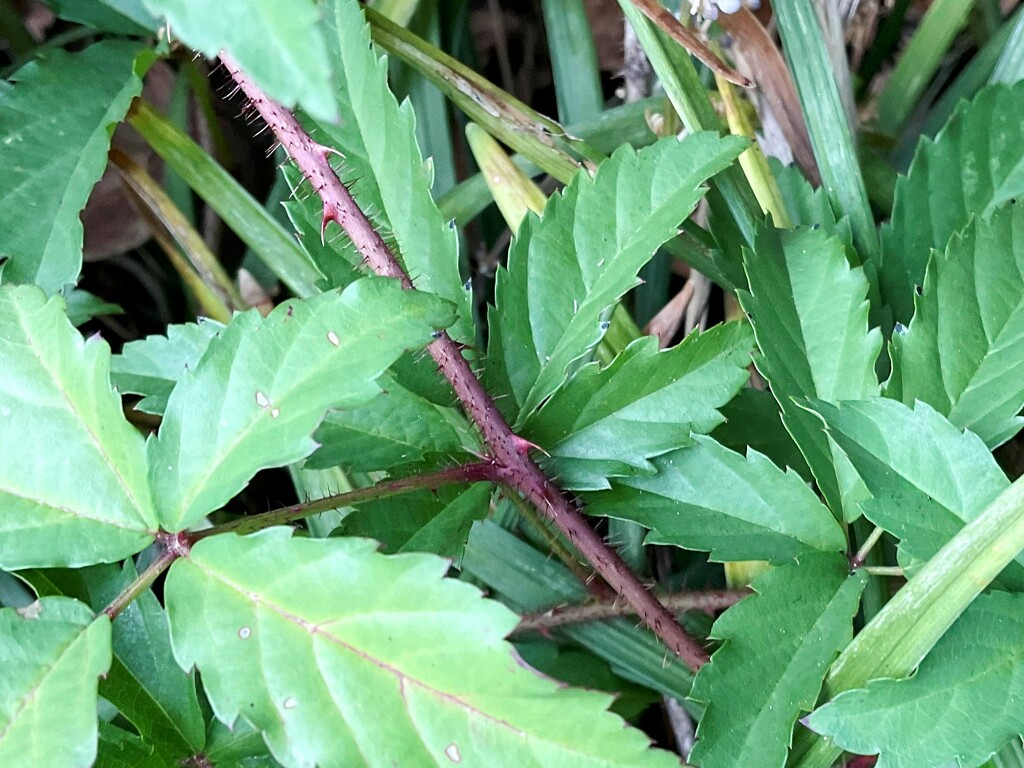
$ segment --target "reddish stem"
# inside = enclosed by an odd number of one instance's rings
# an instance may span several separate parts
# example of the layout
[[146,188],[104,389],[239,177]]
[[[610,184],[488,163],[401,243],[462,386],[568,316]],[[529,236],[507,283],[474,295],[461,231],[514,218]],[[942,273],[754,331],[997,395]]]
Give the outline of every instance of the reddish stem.
[[[519,493],[541,512],[549,516],[605,581],[631,606],[646,625],[694,671],[709,660],[707,652],[683,630],[674,617],[644,586],[617,554],[583,518],[561,492],[529,457],[523,441],[513,432],[463,356],[459,347],[445,332],[427,348],[490,448],[497,474],[505,484]],[[331,150],[315,142],[289,111],[266,96],[227,53],[221,53],[221,61],[323,201],[323,228],[332,220],[340,225],[375,274],[399,279],[405,288],[412,289],[412,283],[397,259],[359,207],[328,161]]]

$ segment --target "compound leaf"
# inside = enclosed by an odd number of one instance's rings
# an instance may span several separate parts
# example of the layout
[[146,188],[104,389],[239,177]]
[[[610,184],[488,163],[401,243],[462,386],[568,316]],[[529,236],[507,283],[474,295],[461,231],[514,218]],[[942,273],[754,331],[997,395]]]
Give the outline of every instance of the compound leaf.
[[227,534],[203,540],[172,567],[165,589],[177,662],[185,668],[199,667],[215,716],[228,725],[241,715],[262,730],[275,758],[286,766],[439,765],[463,762],[468,765],[649,766],[678,766],[672,755],[651,751],[646,737],[606,711],[610,696],[560,687],[516,661],[502,637],[516,626],[518,616],[465,583],[443,578],[448,563],[434,556],[417,554],[387,556],[374,552],[374,543],[361,539],[298,539],[279,527],[245,538]]
[[780,563],[811,550],[840,551],[845,545],[844,533],[835,519],[796,472],[781,470],[766,457],[750,449],[745,457],[725,448],[709,437],[694,435],[694,446],[679,449],[653,460],[658,474],[617,479],[611,490],[587,495],[589,513],[633,520],[651,529],[647,541],[711,552],[713,561],[767,560]]
[[[76,54],[53,47],[17,71],[13,88],[0,88],[0,217],[5,225],[0,260],[6,258],[2,271],[4,282],[35,283],[51,294],[78,279],[82,264],[83,230],[79,215],[106,166],[112,127],[123,119],[132,99],[141,92],[141,75],[149,61],[138,42],[101,41]],[[73,84],[74,98],[68,98],[69,84]]]
[[676,347],[659,353],[655,337],[643,337],[627,347],[611,364],[603,369],[596,363],[585,366],[527,421],[522,435],[543,448],[551,458],[546,463],[563,487],[574,490],[598,490],[610,487],[607,478],[655,471],[649,459],[690,443],[690,433],[706,434],[724,420],[718,409],[731,400],[749,378],[748,368],[753,339],[747,324],[730,323],[701,334],[692,334]]
[[367,402],[380,391],[374,380],[406,350],[429,342],[435,330],[451,321],[449,305],[433,296],[402,290],[397,281],[365,277],[345,289],[279,305],[266,319],[254,310],[238,315],[211,342],[196,367],[184,374],[171,394],[158,436],[149,443],[151,481],[164,529],[177,531],[188,527],[238,493],[258,470],[287,464],[308,456],[317,447],[310,437],[330,407],[349,407]]
[[880,754],[876,768],[916,768],[920,766],[958,765],[967,768],[979,766],[1024,729],[1024,595],[995,592],[977,598],[928,654],[912,678],[901,680],[884,679],[871,681],[865,688],[845,692],[811,714],[805,722],[812,730],[827,736],[844,749],[860,754]]
[[952,235],[966,225],[971,215],[986,217],[999,205],[1024,193],[1024,126],[1018,118],[1024,109],[1024,84],[1024,80],[1012,86],[994,85],[981,90],[971,103],[962,102],[946,126],[934,140],[921,139],[907,176],[898,178],[891,221],[882,228],[883,257],[879,273],[882,297],[891,308],[897,321],[908,324],[913,313],[915,289],[923,283],[931,249],[944,250]]
[[697,740],[688,761],[701,768],[731,768],[748,765],[783,768],[798,713],[813,708],[826,671],[837,654],[852,638],[852,623],[865,582],[863,572],[851,575],[848,562],[842,555],[817,553],[800,556],[799,562],[772,569],[753,583],[754,594],[729,609],[715,622],[711,636],[725,642],[697,675],[691,697],[708,705],[697,731]]
[[1024,404],[1024,360],[1018,352],[1024,339],[1024,204],[1011,204],[997,210],[989,219],[975,219],[942,250],[934,252],[910,328],[892,335],[893,372],[885,393],[911,406],[918,399],[928,403],[956,425],[977,433],[991,449],[1016,435],[1024,421],[1018,414]]
[[97,749],[97,680],[109,667],[111,656],[109,619],[103,615],[94,619],[91,609],[78,601],[62,597],[46,597],[22,609],[0,608],[0,660],[4,673],[0,678],[0,763],[7,768],[87,768],[92,765]]
[[551,195],[541,218],[531,213],[524,219],[510,250],[507,269],[499,269],[496,282],[496,304],[490,315],[490,372],[515,399],[510,408],[518,407],[520,424],[562,385],[603,336],[607,323],[603,315],[622,295],[637,284],[637,273],[659,246],[670,239],[704,194],[703,182],[730,164],[746,145],[742,139],[701,132],[681,140],[669,137],[638,151],[624,145],[602,164],[594,177],[580,172],[562,193]]
[[110,350],[106,343],[95,337],[86,341],[70,324],[59,297],[48,298],[35,286],[3,286],[0,290],[0,358],[3,362],[0,394],[0,566],[11,569],[39,566],[77,566],[119,560],[145,548],[151,541],[157,518],[148,483],[143,437],[124,419],[120,401],[109,381]]

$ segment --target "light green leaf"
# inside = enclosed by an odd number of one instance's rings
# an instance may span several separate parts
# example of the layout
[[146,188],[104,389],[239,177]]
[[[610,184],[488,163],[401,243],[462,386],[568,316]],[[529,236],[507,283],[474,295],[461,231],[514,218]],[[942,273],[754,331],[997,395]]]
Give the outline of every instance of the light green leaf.
[[868,331],[868,283],[861,268],[851,268],[842,242],[818,229],[777,230],[763,225],[757,233],[754,252],[745,252],[745,264],[751,290],[737,294],[751,320],[760,353],[754,360],[781,406],[784,422],[803,454],[833,512],[851,520],[856,514],[854,502],[866,495],[847,462],[832,448],[819,422],[794,404],[793,398],[814,397],[829,401],[868,397],[879,392],[874,366],[882,342],[878,329]]
[[97,750],[97,678],[107,671],[111,659],[109,619],[103,615],[95,619],[90,609],[78,601],[61,597],[47,597],[22,609],[0,608],[0,664],[5,672],[0,678],[0,763],[7,768],[86,768],[92,765]]
[[1024,595],[996,592],[977,598],[928,654],[913,677],[902,680],[874,680],[862,689],[845,692],[811,714],[805,721],[809,728],[828,737],[844,749],[860,754],[881,754],[875,768],[912,768],[950,764],[971,768],[980,765],[1024,729]]
[[531,213],[523,222],[509,252],[508,268],[497,271],[496,306],[490,313],[490,373],[515,398],[508,408],[518,407],[520,424],[558,389],[601,339],[608,324],[603,314],[637,282],[637,273],[659,246],[672,237],[703,195],[702,183],[729,164],[746,145],[740,138],[700,133],[680,141],[670,137],[639,151],[623,146],[601,165],[594,177],[580,172],[562,193],[551,195],[541,219]]
[[438,765],[463,762],[468,765],[663,766],[678,765],[673,756],[650,751],[646,737],[606,711],[609,696],[561,687],[515,661],[502,637],[516,625],[518,617],[498,603],[486,600],[471,585],[443,578],[448,563],[430,555],[385,556],[373,551],[373,542],[359,539],[297,539],[279,527],[245,538],[229,535],[206,538],[172,566],[165,588],[175,655],[183,668],[198,667],[217,718],[230,725],[241,715],[262,730],[275,757],[287,766]]
[[733,323],[717,326],[704,334],[692,334],[676,347],[659,353],[655,337],[644,337],[629,345],[611,364],[603,369],[596,363],[585,366],[551,398],[547,404],[528,419],[522,435],[539,446],[552,458],[544,463],[564,488],[575,490],[598,490],[610,487],[607,478],[655,471],[648,459],[690,443],[690,433],[706,434],[723,421],[718,409],[734,397],[747,380],[753,339],[747,324]]
[[837,218],[825,189],[821,187],[816,188],[810,184],[796,165],[784,166],[775,157],[768,157],[767,160],[793,226],[802,227],[821,227],[828,236],[837,236],[845,246],[853,247],[849,218]]
[[[83,232],[79,214],[106,166],[112,128],[123,118],[132,99],[141,92],[141,76],[149,60],[138,43],[103,41],[75,54],[52,48],[18,71],[14,88],[0,88],[0,221],[4,221],[4,236],[0,248],[0,259],[7,258],[1,273],[5,282],[35,283],[51,294],[78,280],[82,262]],[[68,98],[68,83],[74,83],[74,98]]]
[[338,62],[338,84],[334,94],[342,121],[318,121],[318,137],[346,154],[340,166],[342,180],[352,182],[352,192],[361,208],[372,213],[376,226],[396,245],[400,258],[417,289],[443,297],[457,306],[458,319],[451,331],[453,338],[468,344],[475,343],[471,295],[460,276],[458,238],[454,226],[443,220],[430,192],[433,174],[429,165],[424,163],[415,137],[415,117],[408,101],[399,106],[387,83],[387,59],[378,57],[370,42],[370,33],[357,0],[328,0],[324,7],[327,43],[330,59]]
[[688,760],[700,768],[749,766],[783,768],[798,713],[812,709],[830,663],[852,637],[852,623],[865,582],[863,572],[852,574],[843,555],[813,554],[801,556],[799,562],[768,571],[752,585],[756,593],[726,611],[715,623],[711,636],[725,642],[695,679],[692,698],[709,704],[697,730],[697,740]]
[[158,25],[157,21],[145,8],[142,0],[45,0],[57,15],[64,19],[86,25],[100,30],[129,35],[155,31]]
[[341,466],[350,471],[359,472],[393,469],[404,465],[420,463],[429,458],[435,461],[465,454],[461,432],[469,439],[463,418],[451,407],[439,406],[409,391],[387,376],[383,376],[377,381],[383,391],[371,401],[357,408],[330,411],[313,437],[321,446],[305,463],[306,468],[318,469]]
[[752,450],[745,456],[726,449],[706,436],[693,436],[695,444],[654,459],[657,475],[618,479],[611,490],[587,495],[587,512],[636,521],[652,530],[646,541],[710,552],[714,561],[768,560],[781,563],[810,550],[839,551],[846,545],[841,527],[796,472],[781,470],[766,457]]
[[66,312],[72,324],[78,327],[94,317],[101,315],[116,314],[124,314],[124,309],[118,305],[104,300],[84,290],[71,287],[65,287],[64,294],[66,305]]
[[1024,339],[1024,205],[1013,204],[997,210],[989,220],[974,219],[962,233],[953,237],[945,251],[935,253],[926,274],[922,296],[916,299],[916,312],[908,330],[894,333],[892,341],[893,372],[885,393],[910,405],[917,399],[928,403],[956,425],[977,433],[991,449],[1018,433],[1024,420],[1018,415],[1024,403],[1024,360],[1018,352]]
[[4,361],[0,383],[0,567],[14,569],[37,566],[75,566],[120,560],[147,547],[158,524],[148,482],[143,438],[123,417],[120,400],[108,381],[109,347],[98,337],[85,342],[65,316],[59,296],[47,300],[39,289],[28,285],[0,287],[0,360]]
[[962,102],[947,125],[934,140],[922,138],[907,176],[898,179],[894,207],[890,222],[882,227],[883,257],[880,270],[881,296],[891,308],[897,321],[908,324],[914,310],[915,288],[923,283],[931,249],[944,250],[952,235],[966,225],[971,215],[987,217],[1001,204],[1024,193],[1024,124],[1018,119],[1024,108],[1024,85],[1024,80],[1013,86],[997,85],[985,88],[970,103]]
[[[960,430],[923,402],[912,409],[894,400],[878,398],[870,401],[846,402],[837,406],[817,401],[811,405],[828,426],[830,436],[849,458],[873,497],[860,503],[866,517],[899,539],[902,561],[928,560],[952,537],[1009,486],[1009,482],[982,441],[972,433]],[[1024,588],[1024,554],[1002,576]]]
[[166,335],[153,335],[124,345],[121,354],[114,355],[111,361],[111,379],[119,392],[142,395],[143,399],[134,405],[136,410],[161,416],[166,409],[168,398],[177,382],[187,370],[195,367],[205,351],[211,339],[224,328],[220,323],[201,317],[197,323],[192,323],[167,326]]
[[164,529],[175,531],[185,529],[235,496],[258,470],[288,464],[310,455],[317,445],[309,438],[330,407],[352,407],[370,400],[380,391],[374,381],[403,351],[430,342],[434,330],[453,319],[446,303],[425,294],[403,291],[397,281],[380,278],[363,278],[346,289],[280,305],[265,319],[254,310],[237,316],[210,344],[198,365],[183,376],[171,394],[158,437],[149,443],[151,481]]
[[335,74],[331,71],[323,34],[319,26],[322,12],[315,0],[292,0],[284,4],[278,0],[226,0],[216,3],[195,2],[191,0],[143,0],[150,12],[164,20],[175,37],[212,58],[224,50],[228,51],[246,73],[272,98],[289,107],[299,103],[312,115],[325,120],[336,120],[338,116],[332,93],[332,80]]

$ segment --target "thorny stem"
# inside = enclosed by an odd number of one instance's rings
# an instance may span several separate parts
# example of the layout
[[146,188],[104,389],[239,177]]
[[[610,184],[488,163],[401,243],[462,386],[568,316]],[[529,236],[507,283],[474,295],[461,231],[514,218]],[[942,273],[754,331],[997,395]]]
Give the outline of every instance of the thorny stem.
[[[513,632],[517,634],[534,631],[542,632],[571,624],[591,622],[636,615],[632,608],[617,601],[594,601],[585,603],[557,607],[541,613],[524,616]],[[671,612],[678,613],[690,610],[700,610],[711,612],[724,610],[753,593],[750,589],[728,590],[689,591],[658,595],[661,601]]]
[[[503,483],[522,495],[537,509],[548,516],[587,559],[599,575],[633,608],[644,623],[695,672],[709,660],[709,655],[677,622],[674,616],[644,586],[618,555],[584,519],[561,492],[529,457],[529,445],[513,432],[463,356],[459,347],[445,332],[427,348],[491,450],[491,459]],[[412,288],[411,280],[328,162],[330,149],[316,143],[288,110],[267,97],[228,54],[221,53],[222,63],[321,198],[324,208],[322,227],[333,221],[341,226],[372,270],[379,275],[396,278],[407,288]]]
[[412,476],[378,484],[238,519],[231,522],[193,533],[190,537],[193,543],[210,536],[226,533],[247,534],[273,526],[286,525],[316,514],[366,501],[383,499],[421,489],[436,489],[445,485],[485,481],[498,482],[492,463],[480,462]]

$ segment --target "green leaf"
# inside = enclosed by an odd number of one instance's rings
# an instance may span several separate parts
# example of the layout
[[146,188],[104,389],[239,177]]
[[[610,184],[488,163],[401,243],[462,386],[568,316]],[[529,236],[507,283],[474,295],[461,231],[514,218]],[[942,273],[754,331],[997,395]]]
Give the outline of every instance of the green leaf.
[[[4,239],[0,247],[0,260],[6,257],[2,272],[4,282],[35,283],[51,294],[77,281],[82,263],[83,231],[79,215],[106,166],[112,128],[123,118],[132,99],[141,92],[141,76],[149,60],[138,43],[103,41],[75,54],[51,48],[17,72],[14,88],[0,88],[0,221],[4,221]],[[69,83],[74,83],[74,98],[68,98]]]
[[77,328],[95,317],[100,315],[123,314],[125,310],[118,305],[104,300],[84,290],[66,286],[63,292],[66,304],[65,310],[71,323]]
[[1013,204],[997,210],[989,220],[974,219],[963,232],[953,237],[945,251],[934,252],[909,330],[894,333],[892,341],[893,372],[885,394],[911,406],[917,399],[928,403],[957,426],[967,428],[979,435],[991,449],[1018,433],[1024,421],[1018,414],[1024,404],[1024,363],[1017,352],[1024,335],[1024,205]]
[[674,236],[681,221],[688,216],[705,192],[700,185],[735,159],[746,144],[742,139],[702,132],[680,141],[670,137],[639,151],[623,146],[601,165],[594,177],[581,172],[562,193],[551,195],[542,217],[528,214],[511,246],[507,269],[498,269],[496,288],[496,307],[491,310],[489,359],[519,408],[520,424],[564,383],[575,365],[581,363],[600,340],[606,328],[604,313],[627,291],[637,284],[637,273],[661,244]]
[[381,376],[378,382],[383,391],[368,403],[357,408],[330,411],[313,437],[321,446],[305,463],[306,468],[318,469],[341,466],[350,471],[359,472],[393,469],[404,465],[421,463],[430,458],[435,461],[465,454],[463,435],[470,440],[464,420],[453,408],[437,405],[404,388],[388,376]]
[[470,292],[464,288],[459,269],[458,238],[454,226],[443,220],[430,192],[433,174],[430,165],[423,162],[415,137],[415,117],[408,101],[400,106],[387,86],[387,59],[378,57],[370,42],[370,34],[359,3],[354,0],[328,0],[325,7],[327,43],[330,59],[338,62],[338,83],[334,94],[342,121],[318,121],[318,137],[346,154],[340,166],[342,180],[352,183],[352,193],[363,210],[373,211],[375,224],[393,240],[402,261],[417,289],[443,297],[457,306],[458,318],[451,331],[454,339],[469,344],[475,343]]
[[845,246],[853,247],[852,236],[848,217],[838,218],[825,190],[821,187],[816,188],[811,185],[796,166],[784,166],[775,157],[768,157],[767,161],[785,205],[786,211],[793,226],[800,227],[821,227],[828,236],[837,236]]
[[778,230],[765,226],[758,230],[754,252],[746,252],[744,260],[751,290],[738,292],[740,301],[750,318],[761,354],[754,359],[779,402],[785,424],[803,454],[833,512],[849,520],[855,516],[854,502],[865,494],[842,456],[835,453],[819,422],[794,404],[793,398],[816,397],[825,400],[858,399],[879,393],[874,365],[882,343],[878,329],[868,331],[868,283],[862,268],[851,268],[840,240],[817,229]]
[[345,766],[395,764],[544,764],[564,766],[677,766],[671,755],[649,751],[647,738],[606,711],[608,696],[562,688],[515,661],[502,637],[514,627],[519,617],[467,584],[442,578],[448,563],[430,555],[385,556],[373,551],[373,542],[357,539],[297,539],[278,527],[247,538],[225,535],[205,539],[173,565],[165,587],[175,654],[182,667],[198,666],[216,717],[229,725],[241,715],[262,730],[275,757],[286,765]]
[[225,49],[249,76],[272,98],[291,108],[298,102],[312,115],[325,120],[336,120],[338,116],[332,93],[333,78],[323,34],[319,26],[321,11],[314,0],[293,0],[285,4],[274,0],[225,0],[216,4],[198,3],[191,0],[144,0],[149,10],[165,21],[174,36],[212,59]]
[[98,337],[85,342],[65,316],[59,296],[47,300],[39,289],[28,285],[0,287],[0,356],[4,370],[0,383],[0,567],[14,569],[37,566],[75,566],[119,560],[145,548],[151,541],[157,518],[149,488],[143,438],[123,417],[120,399],[109,384],[109,347]]
[[317,445],[309,438],[330,407],[350,407],[367,402],[380,392],[374,380],[406,350],[429,342],[435,330],[452,320],[447,304],[426,294],[403,291],[397,281],[366,277],[345,289],[279,305],[266,319],[254,310],[239,315],[211,342],[198,365],[183,376],[171,394],[158,437],[149,443],[151,481],[164,529],[182,531],[238,493],[258,470],[288,464],[310,455]]
[[78,601],[61,597],[47,597],[22,609],[0,608],[0,660],[4,673],[0,680],[0,763],[7,768],[89,768],[95,759],[97,738],[97,678],[107,671],[111,656],[109,619],[103,615],[95,619],[90,609]]
[[844,533],[834,518],[795,471],[782,471],[766,457],[752,450],[745,456],[726,449],[706,436],[693,436],[695,444],[654,459],[657,475],[618,479],[612,489],[587,496],[587,512],[636,521],[651,529],[647,543],[664,543],[709,552],[714,561],[768,560],[781,563],[810,550],[839,551],[845,547]]
[[1024,193],[1024,127],[1018,117],[1024,109],[1024,85],[1023,81],[1013,86],[997,85],[985,88],[970,103],[962,102],[947,125],[934,140],[923,139],[919,145],[907,176],[898,179],[894,208],[890,222],[882,227],[883,257],[880,270],[880,285],[883,299],[892,308],[895,320],[907,324],[914,311],[915,288],[923,284],[931,249],[944,250],[952,235],[966,225],[971,215],[987,217],[1001,204]]
[[477,483],[465,488],[446,487],[433,491],[418,491],[379,501],[366,502],[345,517],[334,535],[372,538],[382,543],[382,551],[387,553],[420,551],[435,554],[459,561],[473,522],[487,516],[492,486],[488,483]]
[[[845,402],[837,406],[816,401],[811,406],[827,424],[829,433],[857,470],[873,497],[860,503],[867,518],[900,539],[901,561],[927,561],[968,522],[976,518],[1010,483],[980,438],[953,425],[926,404],[918,403],[914,409],[892,400],[879,398],[869,401]],[[1024,588],[1024,553],[1003,577]]]
[[807,481],[812,481],[812,476],[801,453],[783,424],[778,403],[770,392],[749,387],[742,390],[728,403],[719,410],[726,420],[709,434],[723,446],[735,451],[744,453],[748,447],[767,456],[780,468],[791,468],[797,472]]
[[261,733],[245,720],[241,718],[230,728],[215,720],[211,723],[207,745],[204,753],[216,768],[277,768],[281,765],[270,756],[268,747]]
[[564,488],[575,490],[598,490],[610,487],[606,478],[654,471],[648,459],[688,444],[691,432],[705,434],[724,420],[717,409],[732,399],[749,378],[750,352],[754,342],[747,324],[733,323],[717,326],[704,334],[692,334],[676,347],[659,353],[655,337],[644,337],[629,345],[611,364],[603,369],[596,363],[585,366],[551,398],[547,404],[527,420],[522,436],[542,447],[552,458],[544,463]]
[[119,392],[142,395],[143,399],[133,406],[136,410],[161,416],[166,409],[168,399],[177,382],[187,370],[195,367],[205,351],[211,339],[221,332],[224,326],[207,318],[200,318],[198,323],[192,323],[167,326],[166,335],[153,335],[124,345],[121,354],[114,355],[111,361],[111,379]]
[[881,754],[876,768],[911,768],[942,765],[979,766],[1024,729],[1024,595],[997,592],[977,598],[927,655],[914,676],[903,680],[874,680],[862,689],[845,692],[811,714],[805,722],[810,729],[827,736],[844,749],[861,754]]
[[176,764],[180,756],[170,752],[159,750],[152,745],[145,742],[137,735],[106,722],[100,722],[98,748],[94,768],[163,768]]
[[105,31],[129,35],[155,31],[158,25],[157,21],[145,8],[142,0],[45,0],[57,15],[64,19]]
[[697,740],[688,760],[701,768],[733,768],[748,765],[783,767],[798,713],[812,709],[830,663],[852,637],[852,622],[865,581],[862,571],[851,575],[847,561],[840,555],[815,554],[801,556],[799,562],[768,571],[752,585],[756,593],[726,611],[715,623],[711,636],[725,642],[695,679],[692,697],[708,705],[697,731]]

